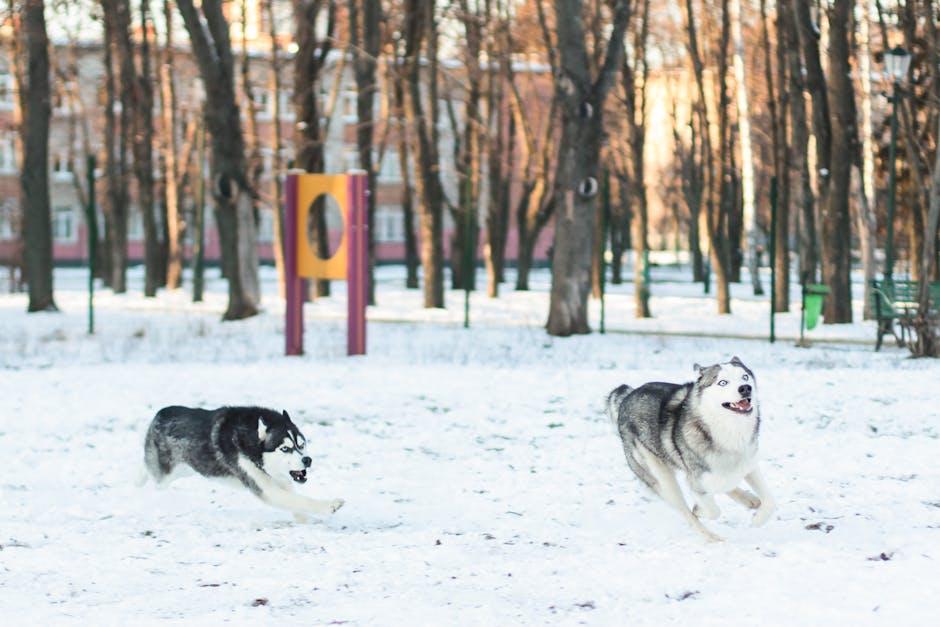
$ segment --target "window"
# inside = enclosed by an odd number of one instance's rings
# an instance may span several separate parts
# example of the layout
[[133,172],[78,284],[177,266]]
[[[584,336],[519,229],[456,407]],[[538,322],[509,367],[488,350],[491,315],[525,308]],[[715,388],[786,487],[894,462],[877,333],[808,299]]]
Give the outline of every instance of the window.
[[378,178],[380,182],[389,182],[396,183],[401,181],[401,173],[399,155],[397,151],[393,150],[386,150],[382,162]]
[[53,168],[53,178],[58,181],[72,181],[72,165],[67,156],[62,153],[58,153],[53,156],[52,164]]
[[260,219],[258,229],[258,238],[261,243],[269,243],[273,241],[273,215],[272,210],[268,208],[265,208],[260,211]]
[[354,146],[348,145],[344,148],[342,165],[344,173],[351,170],[355,170],[360,168],[358,152],[357,148]]
[[293,120],[295,117],[294,105],[292,99],[292,91],[282,89],[279,93],[279,97],[280,115],[282,120]]
[[15,200],[8,199],[0,204],[0,240],[7,240],[14,239],[14,226],[18,211]]
[[357,114],[357,96],[356,92],[347,91],[343,93],[342,100],[342,114],[344,122],[354,122],[358,119]]
[[55,241],[68,242],[74,242],[77,238],[77,233],[75,221],[75,213],[72,207],[66,206],[56,206],[53,211],[53,237]]
[[8,174],[16,173],[15,135],[13,131],[0,132],[0,172]]
[[262,119],[270,119],[273,114],[273,102],[268,91],[264,89],[260,89],[256,88],[253,92],[254,103],[258,117]]
[[15,82],[12,74],[5,70],[0,73],[0,110],[10,111],[14,109],[15,87]]
[[375,217],[375,241],[382,243],[404,242],[404,222],[402,210],[399,206],[391,206],[386,205],[377,207]]
[[128,218],[128,241],[140,241],[144,239],[144,233],[142,215],[141,211],[136,207],[130,207]]

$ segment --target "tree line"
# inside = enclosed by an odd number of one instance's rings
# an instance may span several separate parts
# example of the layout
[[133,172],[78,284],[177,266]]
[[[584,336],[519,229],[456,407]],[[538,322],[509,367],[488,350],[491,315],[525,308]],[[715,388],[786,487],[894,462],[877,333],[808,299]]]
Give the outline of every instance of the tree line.
[[[418,288],[420,266],[425,307],[444,307],[447,266],[452,288],[474,288],[476,263],[486,266],[487,293],[495,298],[507,278],[506,243],[516,237],[515,289],[528,290],[535,245],[544,229],[553,229],[552,282],[547,331],[560,336],[589,332],[588,300],[599,292],[604,258],[609,248],[612,282],[622,282],[623,257],[632,250],[637,317],[650,316],[650,237],[668,226],[689,253],[692,279],[714,288],[717,312],[731,312],[730,284],[748,276],[755,295],[763,292],[758,266],[773,240],[777,311],[790,310],[790,282],[823,283],[831,289],[823,311],[827,323],[851,322],[853,253],[864,271],[866,305],[872,280],[882,272],[876,254],[893,228],[905,242],[912,279],[940,279],[937,242],[940,183],[937,147],[940,117],[940,10],[932,0],[677,0],[664,7],[645,0],[526,0],[291,0],[291,32],[279,34],[275,0],[261,0],[257,7],[269,32],[270,85],[252,85],[246,30],[249,0],[164,0],[156,17],[148,0],[100,0],[105,73],[104,279],[116,291],[126,290],[127,210],[132,194],[144,216],[146,295],[181,284],[183,210],[200,193],[211,195],[229,288],[228,320],[258,312],[258,210],[262,204],[273,209],[275,261],[283,274],[280,176],[262,190],[256,91],[273,93],[276,121],[282,88],[291,90],[296,125],[290,138],[274,123],[273,170],[324,171],[326,138],[322,93],[331,57],[352,70],[356,94],[356,155],[374,190],[384,152],[391,146],[399,153],[408,287]],[[52,82],[44,0],[11,0],[8,13],[15,29],[10,51],[19,96],[22,186],[30,310],[54,309],[47,167],[50,89]],[[672,153],[662,181],[650,188],[649,142],[652,107],[670,112]],[[174,52],[182,47],[191,52],[205,90],[201,110],[185,110],[175,97]],[[897,45],[911,54],[897,104],[898,143],[890,152],[890,82],[883,79],[884,52]],[[550,77],[540,106],[535,108],[525,63],[544,65]],[[885,209],[892,153],[898,210],[890,230]],[[324,253],[329,239],[323,212],[315,212],[310,235]],[[650,194],[657,194],[668,214],[651,225]],[[777,230],[770,232],[770,180],[776,180]],[[441,177],[445,161],[456,171],[456,185],[449,190]],[[445,259],[445,215],[452,223],[449,259]],[[209,173],[199,173],[201,141],[208,153]],[[293,146],[293,164],[283,162],[282,147]],[[376,199],[369,197],[369,225],[374,227]],[[445,127],[453,139],[445,155],[441,135]],[[314,289],[324,295],[330,286],[321,280]]]

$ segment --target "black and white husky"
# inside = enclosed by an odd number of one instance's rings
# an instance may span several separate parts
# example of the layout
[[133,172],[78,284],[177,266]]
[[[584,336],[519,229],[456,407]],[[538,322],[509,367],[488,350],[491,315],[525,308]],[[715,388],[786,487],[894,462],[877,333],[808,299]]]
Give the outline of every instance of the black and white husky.
[[[621,437],[628,465],[638,478],[679,511],[689,523],[710,541],[722,540],[702,525],[699,518],[716,519],[720,513],[713,495],[724,493],[737,502],[756,511],[752,519],[752,526],[764,525],[774,511],[775,504],[758,467],[757,457],[760,417],[754,373],[735,356],[730,362],[705,367],[695,366],[698,376],[695,381],[683,384],[651,382],[634,389],[624,384],[608,395],[607,409]],[[696,504],[690,512],[676,479],[676,471],[683,471]],[[757,495],[738,487],[743,479],[753,488]]]
[[312,462],[306,451],[306,439],[286,413],[258,407],[225,407],[214,410],[198,409],[172,405],[157,412],[147,431],[144,447],[145,468],[158,484],[168,481],[176,467],[186,465],[205,477],[235,479],[268,504],[292,512],[298,521],[304,521],[307,514],[325,515],[333,513],[343,505],[344,500],[316,500],[293,492],[292,483],[305,483],[307,471]]

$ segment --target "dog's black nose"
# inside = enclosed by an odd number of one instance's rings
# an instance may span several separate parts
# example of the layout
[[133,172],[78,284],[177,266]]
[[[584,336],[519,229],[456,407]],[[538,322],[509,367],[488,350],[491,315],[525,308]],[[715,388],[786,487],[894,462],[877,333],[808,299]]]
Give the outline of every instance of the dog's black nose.
[[303,463],[305,467],[310,467],[312,462],[312,459],[308,456],[304,456],[302,459],[302,463]]
[[750,397],[752,392],[752,386],[745,384],[739,387],[738,390],[742,397]]

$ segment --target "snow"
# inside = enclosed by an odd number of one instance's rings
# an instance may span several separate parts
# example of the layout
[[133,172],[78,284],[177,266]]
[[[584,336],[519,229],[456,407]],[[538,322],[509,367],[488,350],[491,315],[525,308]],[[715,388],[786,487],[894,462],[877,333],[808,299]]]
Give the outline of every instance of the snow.
[[[874,354],[871,323],[814,329],[812,349],[795,348],[799,313],[779,316],[778,331],[789,340],[776,343],[744,338],[766,334],[766,300],[749,296],[747,283],[734,286],[733,315],[722,317],[678,269],[654,268],[653,321],[632,320],[632,287],[612,285],[606,308],[610,333],[558,340],[544,334],[549,274],[536,271],[531,294],[506,291],[498,302],[473,294],[470,330],[461,329],[463,293],[449,291],[447,311],[422,310],[419,292],[405,292],[400,268],[380,268],[379,306],[370,311],[368,357],[346,358],[342,294],[307,306],[306,357],[283,358],[283,316],[270,270],[263,275],[267,311],[252,320],[221,324],[225,284],[213,277],[205,303],[193,305],[185,292],[140,298],[141,273],[132,272],[130,295],[97,294],[96,336],[86,336],[84,274],[78,270],[57,271],[57,300],[64,313],[26,315],[24,295],[0,295],[0,454],[6,465],[0,481],[0,609],[17,624],[273,623],[284,624],[639,624],[933,624],[940,553],[939,364],[910,358],[891,342]],[[713,363],[737,354],[756,371],[763,415],[761,447],[764,471],[780,509],[764,528],[749,528],[750,512],[721,498],[722,517],[706,524],[727,541],[707,545],[667,506],[641,489],[602,410],[604,394],[620,382],[690,379],[694,362]],[[157,409],[171,403],[205,406],[256,403],[287,409],[306,433],[314,461],[311,479],[300,491],[319,498],[344,497],[347,505],[333,516],[302,525],[232,486],[191,475],[163,489],[135,486],[142,460],[142,430]],[[597,326],[599,305],[592,302],[592,325]]]

